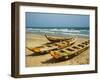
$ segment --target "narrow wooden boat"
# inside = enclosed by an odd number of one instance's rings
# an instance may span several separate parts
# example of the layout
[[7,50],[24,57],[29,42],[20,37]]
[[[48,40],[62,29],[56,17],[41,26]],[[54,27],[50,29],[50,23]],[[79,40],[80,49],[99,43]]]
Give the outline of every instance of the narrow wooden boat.
[[43,45],[38,47],[30,48],[27,47],[27,49],[28,49],[33,52],[36,53],[47,53],[52,50],[56,50],[64,48],[73,44],[76,42],[76,39],[69,39],[71,40],[66,40],[58,42],[46,44]]
[[53,37],[47,36],[45,33],[45,37],[51,42],[57,42],[66,40],[70,40],[74,37],[68,38],[63,38],[57,37]]
[[51,56],[55,59],[66,58],[64,59],[72,58],[70,57],[75,56],[83,52],[89,48],[89,40],[88,40],[86,41],[85,41],[79,44],[70,46],[71,47],[67,47],[59,50],[54,50],[49,52]]

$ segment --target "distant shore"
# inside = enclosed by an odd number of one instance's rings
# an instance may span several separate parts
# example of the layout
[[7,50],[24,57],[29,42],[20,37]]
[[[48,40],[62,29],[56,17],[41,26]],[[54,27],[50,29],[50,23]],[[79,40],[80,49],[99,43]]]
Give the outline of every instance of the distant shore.
[[[50,54],[41,55],[35,56],[27,56],[33,54],[33,52],[27,49],[26,50],[26,67],[30,67],[43,66],[51,66],[66,65],[76,65],[89,64],[89,49],[85,51],[79,55],[75,57],[74,58],[67,61],[68,60],[57,63],[52,63],[52,61],[50,62],[46,62],[51,60],[50,59],[52,60],[52,57],[50,55]],[[30,32],[26,32],[26,47],[32,48],[35,47],[39,46],[48,42],[50,42],[45,38],[44,34],[35,34]],[[83,42],[81,41],[87,40],[90,38],[86,37],[77,36],[77,42],[78,43]],[[76,37],[76,36],[67,36],[70,37]]]

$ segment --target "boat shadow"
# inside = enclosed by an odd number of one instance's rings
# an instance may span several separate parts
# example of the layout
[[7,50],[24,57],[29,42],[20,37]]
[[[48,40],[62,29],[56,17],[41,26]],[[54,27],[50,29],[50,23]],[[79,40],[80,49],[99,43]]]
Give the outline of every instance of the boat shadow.
[[48,54],[44,52],[42,53],[39,52],[35,53],[34,52],[31,54],[25,56],[38,56],[45,55]]
[[52,59],[49,59],[40,63],[44,64],[48,64],[53,63],[57,63],[65,61],[65,59],[64,58],[58,59],[50,58]]
[[48,64],[53,63],[51,64],[56,63],[58,63],[66,61],[73,59],[76,55],[70,55],[72,56],[68,56],[70,57],[66,59],[67,58],[63,57],[58,59],[51,58],[43,62],[40,63],[44,64]]

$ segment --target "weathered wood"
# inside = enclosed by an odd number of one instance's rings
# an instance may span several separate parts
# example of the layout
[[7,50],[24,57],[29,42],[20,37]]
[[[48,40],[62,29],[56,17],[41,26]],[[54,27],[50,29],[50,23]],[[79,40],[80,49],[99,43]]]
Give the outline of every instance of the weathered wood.
[[53,58],[57,59],[65,57],[66,58],[70,58],[70,56],[75,55],[77,55],[83,52],[89,48],[89,41],[85,41],[81,43],[79,43],[79,44],[68,47],[58,50],[51,51],[49,52]]
[[74,38],[73,37],[69,38],[63,38],[57,37],[53,37],[47,36],[45,33],[45,36],[47,39],[48,40],[51,42],[57,42],[66,40],[70,40]]
[[47,52],[47,53],[52,50],[56,50],[64,48],[74,44],[76,41],[76,39],[70,39],[72,40],[67,40],[66,42],[66,40],[58,42],[53,43],[45,44],[41,46],[31,48],[27,47],[26,48],[35,53],[40,53]]

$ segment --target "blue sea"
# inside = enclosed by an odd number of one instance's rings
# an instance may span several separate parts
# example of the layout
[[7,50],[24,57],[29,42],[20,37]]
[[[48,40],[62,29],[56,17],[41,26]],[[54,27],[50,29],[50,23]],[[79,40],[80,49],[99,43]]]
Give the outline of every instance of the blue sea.
[[51,35],[64,36],[74,36],[85,37],[89,37],[89,27],[27,27],[26,30],[26,32],[30,32],[36,34],[46,34]]

